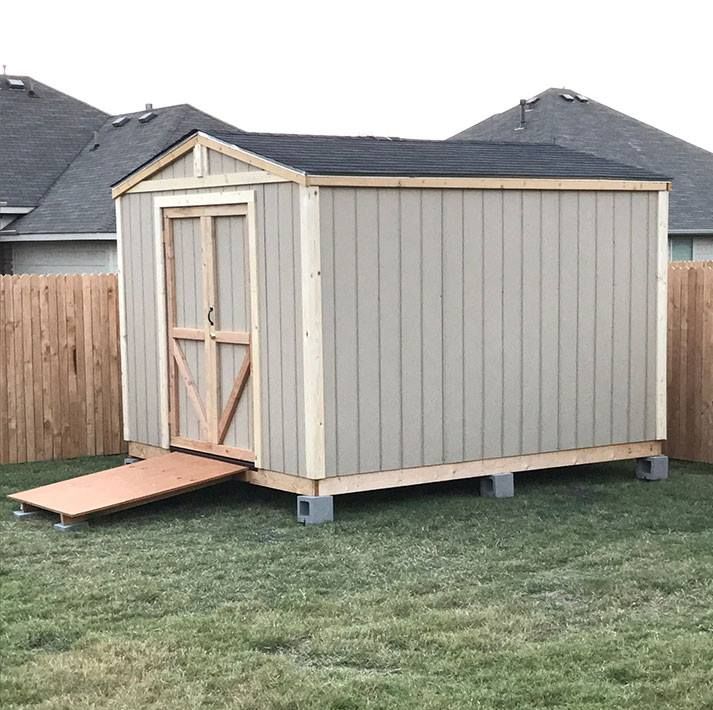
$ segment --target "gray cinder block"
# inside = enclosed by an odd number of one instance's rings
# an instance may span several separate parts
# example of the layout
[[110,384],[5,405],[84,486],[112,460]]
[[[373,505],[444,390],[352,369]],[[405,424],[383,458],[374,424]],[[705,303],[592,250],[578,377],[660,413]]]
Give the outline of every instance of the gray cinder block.
[[483,477],[479,479],[480,485],[480,495],[484,497],[499,498],[508,498],[514,496],[514,477],[512,473],[501,473]]
[[308,524],[319,524],[333,521],[334,517],[333,496],[297,496],[297,519],[299,523]]
[[637,459],[636,464],[636,478],[640,480],[653,481],[664,480],[668,478],[669,464],[668,456],[658,455]]
[[40,515],[40,511],[34,510],[14,510],[13,514],[17,520],[26,520],[35,518]]
[[87,521],[77,521],[79,522],[68,523],[64,523],[60,522],[53,525],[54,529],[60,532],[77,532],[83,529],[88,525]]
[[128,456],[124,458],[124,465],[128,465],[139,462],[140,460],[142,460],[132,456]]

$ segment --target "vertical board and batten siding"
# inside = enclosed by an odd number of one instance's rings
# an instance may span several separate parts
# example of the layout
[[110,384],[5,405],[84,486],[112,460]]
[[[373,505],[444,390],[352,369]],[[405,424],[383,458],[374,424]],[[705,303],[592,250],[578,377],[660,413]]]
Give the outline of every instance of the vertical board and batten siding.
[[650,440],[656,439],[656,324],[657,192],[532,191],[324,188],[320,190],[325,403],[326,468],[329,476]]
[[194,173],[194,160],[192,152],[188,152],[175,160],[159,171],[146,178],[152,180],[156,180],[178,178],[193,177]]
[[[159,348],[167,347],[157,340],[156,266],[153,199],[157,196],[254,190],[256,201],[260,322],[262,327],[260,347],[261,365],[262,468],[300,475],[305,472],[301,318],[299,226],[299,187],[291,183],[272,184],[126,194],[121,197],[123,260],[125,276],[127,355],[126,371],[128,423],[128,440],[161,447],[161,405],[159,374]],[[238,162],[208,151],[209,173],[239,172]]]

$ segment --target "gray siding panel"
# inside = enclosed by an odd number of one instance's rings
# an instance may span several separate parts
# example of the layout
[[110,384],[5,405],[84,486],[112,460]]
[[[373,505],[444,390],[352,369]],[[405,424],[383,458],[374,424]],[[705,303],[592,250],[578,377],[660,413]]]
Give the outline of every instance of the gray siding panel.
[[523,275],[522,232],[522,192],[505,191],[503,195],[503,227],[502,298],[503,303],[502,324],[502,374],[503,392],[502,419],[502,455],[510,455],[520,453],[522,449],[521,435],[522,431],[522,322],[523,303],[522,282]]
[[484,318],[483,340],[484,344],[483,385],[484,416],[482,430],[483,443],[482,454],[484,458],[500,457],[503,451],[503,419],[505,411],[503,405],[503,370],[502,366],[503,334],[503,192],[487,191],[483,193],[484,205],[484,251],[483,274],[484,296],[483,306]]
[[641,193],[321,188],[325,396],[325,429],[328,476],[644,440],[655,437],[655,278],[656,194]]
[[613,305],[614,281],[614,194],[610,192],[596,193],[596,203],[595,224],[597,237],[595,249],[595,355],[594,445],[603,445],[612,441],[612,388],[613,366]]
[[462,267],[463,295],[463,391],[464,395],[463,416],[463,436],[464,458],[468,460],[476,460],[482,456],[483,447],[484,397],[484,344],[483,340],[484,324],[484,275],[483,271],[484,255],[484,192],[472,191],[463,191],[463,263]]
[[356,234],[360,235],[356,242],[356,293],[363,294],[357,302],[357,346],[358,380],[359,464],[360,470],[379,470],[381,466],[381,436],[379,339],[380,335],[379,270],[378,193],[375,189],[356,192]]
[[422,368],[422,391],[423,413],[422,428],[423,456],[424,460],[443,462],[443,329],[444,317],[442,299],[442,250],[443,238],[442,200],[443,190],[424,190],[421,194],[421,211],[422,215],[421,304],[422,328],[421,332]]
[[423,256],[421,206],[421,193],[416,190],[406,190],[401,193],[401,271],[400,278],[402,299],[401,320],[401,367],[402,451],[401,458],[403,467],[420,465],[423,460],[423,368],[422,331],[422,270]]
[[443,233],[450,236],[442,241],[443,257],[441,277],[443,289],[443,335],[442,339],[443,405],[442,430],[444,460],[458,460],[464,457],[465,429],[464,425],[465,393],[464,385],[466,360],[464,356],[464,295],[465,291],[464,234],[464,190],[455,190],[443,192]]
[[[379,362],[380,396],[379,406],[381,427],[380,431],[381,441],[380,451],[382,469],[400,468],[402,461],[402,415],[401,384],[402,364],[401,357],[402,325],[401,321],[402,303],[400,278],[401,270],[401,254],[399,233],[401,218],[401,195],[399,191],[388,189],[378,190],[378,222],[379,296]],[[331,450],[331,460],[335,459],[336,453]]]
[[304,419],[302,371],[299,223],[299,187],[293,184],[269,184],[234,188],[209,188],[198,190],[135,194],[128,193],[122,199],[122,226],[124,250],[127,341],[128,421],[130,440],[160,446],[160,421],[159,350],[166,346],[157,340],[155,236],[153,232],[153,200],[155,196],[254,189],[256,197],[256,230],[258,246],[258,282],[261,330],[261,376],[263,444],[263,467],[290,473],[304,473]]
[[522,412],[521,416],[522,446],[522,453],[531,453],[539,451],[540,418],[541,326],[542,271],[542,254],[541,243],[542,214],[541,193],[528,191],[522,194],[522,313],[522,344],[521,361],[522,383]]

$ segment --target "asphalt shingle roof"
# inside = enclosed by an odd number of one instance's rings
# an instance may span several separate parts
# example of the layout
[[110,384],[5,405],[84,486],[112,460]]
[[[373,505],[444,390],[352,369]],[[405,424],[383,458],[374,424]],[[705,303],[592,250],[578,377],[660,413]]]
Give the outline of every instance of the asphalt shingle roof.
[[578,92],[567,89],[551,88],[538,95],[539,99],[526,114],[526,129],[517,131],[520,119],[520,107],[516,106],[481,122],[455,135],[453,140],[504,140],[525,143],[545,143],[556,144],[602,157],[618,160],[654,172],[658,172],[671,176],[673,185],[670,201],[669,225],[671,230],[713,230],[713,154],[591,99],[585,102],[577,100],[567,101],[560,96],[564,93],[574,97]]
[[133,170],[195,128],[208,131],[240,130],[188,105],[152,109],[158,116],[146,123],[139,123],[137,119],[146,111],[125,114],[131,119],[122,127],[113,127],[112,122],[119,116],[109,117],[98,130],[98,148],[92,151],[93,139],[89,141],[52,186],[34,211],[12,223],[8,228],[22,234],[65,233],[115,233],[115,213],[111,195],[111,185],[124,175]]
[[613,178],[665,180],[659,172],[635,167],[554,145],[530,145],[519,143],[461,142],[364,137],[324,136],[257,133],[234,133],[219,132],[211,134],[221,140],[302,172],[317,175],[492,177]]
[[[0,200],[16,207],[34,207],[52,184],[107,118],[107,114],[27,76],[4,76],[0,77]],[[8,79],[21,79],[25,85],[23,89],[10,88]]]

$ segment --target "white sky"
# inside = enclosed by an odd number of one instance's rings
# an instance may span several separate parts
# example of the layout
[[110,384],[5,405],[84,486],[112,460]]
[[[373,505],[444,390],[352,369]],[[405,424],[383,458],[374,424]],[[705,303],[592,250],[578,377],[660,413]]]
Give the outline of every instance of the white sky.
[[7,64],[8,73],[27,74],[113,114],[142,109],[147,101],[157,106],[187,102],[247,130],[445,138],[550,86],[565,86],[713,151],[713,93],[709,88],[712,63],[711,18],[706,2],[637,2],[598,0],[591,2],[506,1],[356,2],[265,1],[181,2],[121,0],[92,2],[4,0],[0,14],[0,64]]

